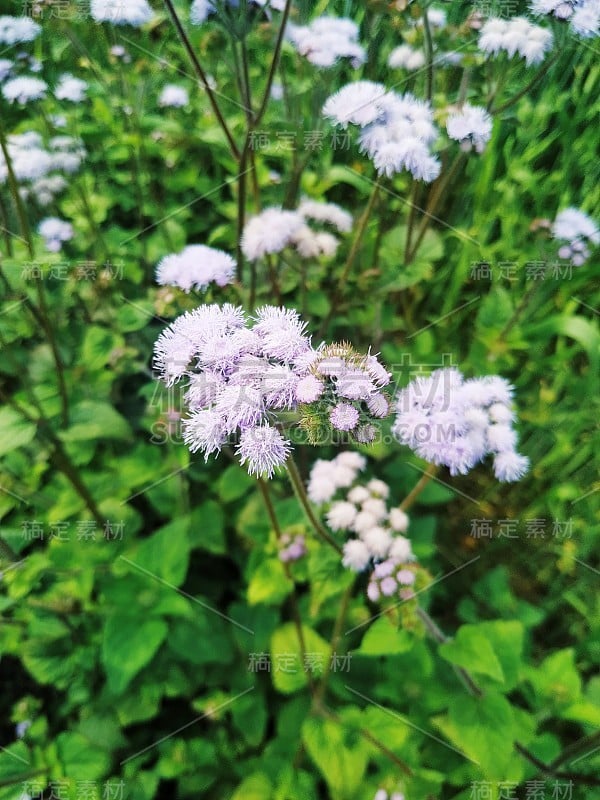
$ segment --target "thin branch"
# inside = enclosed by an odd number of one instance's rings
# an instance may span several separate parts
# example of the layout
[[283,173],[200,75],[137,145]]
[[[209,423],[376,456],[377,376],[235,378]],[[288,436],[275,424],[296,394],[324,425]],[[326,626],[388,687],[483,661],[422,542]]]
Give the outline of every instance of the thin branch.
[[198,59],[191,43],[183,27],[171,0],[163,0],[182,44],[203,87],[206,92],[213,111],[227,139],[231,151],[234,157],[238,160],[240,159],[240,153],[227,124],[217,103],[216,98],[210,86],[206,75]]
[[427,84],[426,82],[426,93],[427,99],[431,102],[433,95],[433,44],[431,30],[428,15],[428,8],[424,7],[422,16],[425,39],[426,67]]
[[313,510],[308,497],[301,477],[291,454],[286,461],[286,468],[295,493],[306,516],[317,535],[325,541],[341,555],[342,549],[329,534],[317,518]]
[[436,465],[430,464],[417,483],[401,503],[399,507],[401,510],[405,511],[412,506],[420,494],[426,486],[435,476],[440,468]]
[[[48,340],[56,367],[58,386],[61,401],[62,421],[63,427],[68,426],[69,414],[69,406],[63,362],[49,315],[42,279],[36,269],[35,276],[35,283],[39,307],[36,317],[41,324]],[[3,124],[0,118],[0,146],[6,165],[9,186],[17,212],[21,229],[31,260],[35,260],[35,251],[29,223],[25,209],[19,190],[17,179],[13,168],[12,159],[8,150],[7,140]]]

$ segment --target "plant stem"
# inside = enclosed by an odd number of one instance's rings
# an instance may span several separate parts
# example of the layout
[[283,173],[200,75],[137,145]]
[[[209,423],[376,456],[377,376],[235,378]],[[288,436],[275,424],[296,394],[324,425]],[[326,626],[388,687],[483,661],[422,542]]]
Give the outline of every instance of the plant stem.
[[2,222],[2,232],[4,237],[6,250],[9,257],[13,258],[13,249],[9,224],[8,211],[4,199],[2,191],[0,191],[0,219]]
[[[269,102],[272,85],[278,65],[286,27],[291,7],[291,0],[287,0],[282,16],[272,59],[262,100],[256,114],[251,113],[248,117],[246,134],[241,153],[236,149],[234,153],[238,161],[238,188],[237,231],[238,235],[236,276],[238,281],[242,282],[244,258],[241,248],[241,238],[245,222],[246,190],[246,178],[248,157],[253,133],[262,120]],[[252,263],[252,270],[251,283],[256,283],[256,265]],[[247,78],[247,65],[243,73]],[[244,49],[241,57],[244,59]],[[254,162],[251,158],[253,166],[255,171]],[[170,0],[163,1],[170,4]]]
[[428,17],[428,8],[424,7],[422,16],[424,32],[426,60],[427,73],[426,94],[427,99],[431,102],[433,95],[433,44],[430,25]]
[[12,548],[4,539],[0,537],[0,559],[4,559],[12,563],[18,562],[19,558],[16,552]]
[[92,495],[80,476],[76,467],[68,455],[60,439],[53,430],[32,390],[30,393],[32,401],[38,412],[38,417],[31,414],[16,401],[0,389],[0,399],[10,406],[29,422],[36,425],[38,435],[42,437],[52,446],[53,450],[50,457],[55,466],[65,475],[90,512],[94,519],[101,528],[104,524],[104,520]]
[[210,86],[206,75],[198,59],[190,41],[183,27],[173,4],[172,0],[163,0],[181,42],[203,87],[207,94],[210,103],[217,120],[225,135],[232,153],[238,161],[240,157],[240,153],[216,100],[214,93]]
[[356,235],[354,239],[341,276],[338,287],[338,291],[340,295],[344,288],[355,260],[366,230],[369,219],[375,205],[381,185],[381,178],[379,175],[373,186],[367,205],[359,221]]
[[405,498],[400,505],[399,508],[404,511],[408,510],[414,503],[427,484],[435,477],[439,469],[438,465],[430,464],[417,483]]
[[410,250],[417,205],[417,199],[419,184],[413,177],[412,183],[410,200],[409,201],[410,206],[405,243],[404,262],[407,263],[408,257]]
[[[291,611],[299,642],[300,653],[302,658],[303,665],[306,666],[307,662],[307,652],[296,590],[295,586],[288,563],[283,564],[286,576],[293,586],[290,598]],[[279,542],[282,538],[283,533],[279,524],[272,501],[268,485],[263,478],[259,477],[257,480],[262,497],[272,526]],[[311,694],[314,694],[314,681],[311,673],[307,672],[308,681]]]
[[542,68],[524,88],[506,102],[495,108],[493,107],[493,103],[495,96],[491,98],[488,107],[490,113],[495,114],[501,113],[509,108],[528,93],[548,72],[550,68],[554,65],[562,53],[559,51],[552,57],[548,59]]
[[[407,775],[412,775],[413,771],[407,764],[394,753],[382,742],[373,735],[368,729],[360,727],[356,728],[351,728],[357,731],[361,735],[381,752]],[[347,724],[334,712],[322,706],[317,710],[320,715],[342,726],[347,727]]]
[[[346,589],[343,595],[334,626],[330,646],[329,664],[331,665],[331,660],[339,645],[341,638],[343,626],[352,592],[354,588],[354,581],[352,581]],[[327,688],[331,669],[325,671],[314,695],[314,702],[317,707],[321,705]]]
[[[515,750],[538,769],[542,775],[552,778],[577,781],[586,785],[600,786],[600,781],[580,773],[560,772],[556,770],[556,766],[572,758],[572,755],[580,753],[580,748],[585,750],[591,744],[596,744],[596,740],[600,742],[600,733],[584,739],[568,748],[549,765],[541,761],[527,748],[518,742],[514,743]],[[449,637],[445,635],[430,616],[422,608],[418,608],[417,612],[432,638],[437,642],[441,644],[449,641]],[[484,697],[484,692],[478,685],[466,669],[454,666],[455,671],[471,695],[477,697]]]
[[405,265],[410,264],[416,255],[426,233],[429,225],[439,204],[444,192],[457,172],[460,165],[465,159],[465,154],[461,152],[455,158],[450,167],[438,180],[434,185],[428,200],[421,223],[419,225],[415,242],[405,260]]
[[[64,366],[50,319],[43,284],[43,280],[36,270],[35,275],[35,282],[39,308],[36,317],[41,324],[48,340],[56,367],[59,393],[61,401],[62,421],[63,427],[67,427],[69,419],[69,410],[68,397],[64,372]],[[6,165],[9,185],[18,216],[22,234],[27,246],[30,258],[33,262],[35,258],[35,250],[28,220],[19,190],[18,184],[8,149],[6,136],[3,125],[0,119],[0,146]]]
[[306,516],[317,535],[325,541],[339,553],[342,554],[342,549],[328,533],[324,527],[317,518],[313,510],[309,499],[306,493],[303,482],[292,456],[290,455],[287,460],[285,465],[293,488],[297,498]]
[[272,86],[278,65],[286,27],[290,12],[292,0],[286,0],[286,2],[282,15],[274,51],[261,104],[254,119],[254,126],[258,125],[262,119],[268,105]]

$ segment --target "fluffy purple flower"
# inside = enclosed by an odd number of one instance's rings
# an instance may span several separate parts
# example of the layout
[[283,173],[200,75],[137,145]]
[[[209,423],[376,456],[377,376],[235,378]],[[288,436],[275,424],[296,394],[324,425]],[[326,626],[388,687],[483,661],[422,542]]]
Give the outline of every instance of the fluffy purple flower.
[[286,362],[291,361],[304,352],[310,349],[310,339],[305,335],[306,324],[301,321],[297,312],[292,310],[270,306],[264,306],[256,312],[256,323],[253,330],[261,336],[263,351],[265,355]]
[[465,474],[488,454],[496,454],[495,466],[500,455],[500,467],[495,467],[495,475],[502,481],[513,481],[524,475],[529,461],[516,452],[517,436],[512,427],[513,413],[511,407],[513,388],[506,380],[498,376],[489,376],[465,381],[461,373],[454,369],[436,370],[429,378],[418,378],[399,393],[396,401],[397,415],[392,431],[399,441],[407,445],[419,456],[432,463],[447,466],[452,475]]
[[190,245],[183,249],[180,253],[168,255],[160,261],[156,269],[156,280],[161,285],[174,285],[188,292],[192,289],[204,291],[212,281],[221,287],[232,282],[235,274],[235,261],[230,255],[220,250],[202,245]]
[[341,431],[350,431],[355,428],[359,420],[359,412],[354,406],[348,403],[338,403],[330,412],[330,420],[333,427]]
[[307,375],[307,376],[299,380],[296,386],[296,398],[298,403],[310,403],[314,402],[322,395],[324,388],[323,383],[314,376],[312,375]]
[[242,432],[236,451],[240,458],[241,465],[247,464],[249,474],[259,476],[264,474],[271,479],[276,468],[284,464],[291,449],[291,445],[284,438],[277,429],[266,423],[246,429]]

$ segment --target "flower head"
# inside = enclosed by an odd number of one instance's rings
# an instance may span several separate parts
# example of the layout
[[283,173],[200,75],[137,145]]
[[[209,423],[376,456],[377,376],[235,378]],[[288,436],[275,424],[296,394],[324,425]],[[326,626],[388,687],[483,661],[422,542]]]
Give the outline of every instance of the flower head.
[[22,104],[45,97],[48,87],[44,80],[24,75],[7,80],[2,87],[2,92],[6,100],[11,103],[17,102]]
[[72,225],[70,223],[55,217],[45,218],[39,225],[38,230],[39,234],[44,238],[46,248],[51,252],[57,252],[61,250],[63,242],[71,240],[74,234]]
[[415,50],[409,45],[403,44],[393,49],[388,58],[388,66],[393,69],[405,69],[408,71],[413,71],[421,69],[425,64],[425,56],[422,50]]
[[18,17],[5,15],[0,17],[0,44],[7,45],[13,45],[19,43],[34,41],[41,32],[41,26],[37,23],[29,16],[22,16]]
[[259,476],[264,474],[271,479],[275,469],[284,464],[292,447],[277,429],[268,424],[263,424],[243,430],[236,451],[239,456],[241,465],[247,464],[249,474]]
[[153,18],[154,12],[146,0],[105,0],[91,0],[90,9],[92,18],[97,22],[108,22],[117,25],[130,25],[134,27],[141,27]]
[[193,289],[204,291],[212,281],[219,286],[224,286],[232,282],[235,272],[235,261],[230,255],[217,249],[202,245],[190,245],[179,253],[166,256],[159,263],[156,269],[156,280],[161,285],[175,285],[187,292]]
[[366,53],[364,49],[358,42],[358,26],[351,19],[324,16],[316,19],[306,26],[288,25],[286,32],[287,37],[299,53],[316,66],[326,68],[331,67],[340,59],[348,58],[353,67],[357,68],[366,61]]
[[58,100],[67,100],[78,104],[84,100],[88,85],[86,82],[71,75],[65,74],[60,79],[54,92],[55,96]]
[[179,108],[187,106],[189,103],[189,94],[185,88],[174,84],[167,84],[164,87],[159,97],[158,104],[162,107],[172,107]]
[[[452,475],[465,474],[488,454],[516,453],[517,436],[511,426],[513,416],[510,407],[514,388],[498,375],[464,381],[462,374],[453,368],[434,371],[428,378],[418,378],[399,393],[396,401],[397,415],[392,430],[397,439],[408,446],[419,456],[432,463],[447,466]],[[521,465],[524,472],[527,460],[519,456]],[[504,476],[517,475],[507,470],[500,473]],[[500,480],[515,480],[517,477],[501,477]],[[503,413],[499,407],[506,406]]]
[[511,58],[518,54],[525,59],[527,66],[540,63],[544,58],[547,51],[552,47],[553,39],[552,33],[547,29],[534,24],[524,17],[514,17],[506,20],[493,17],[487,20],[480,31],[479,47],[485,54],[496,55],[503,51]]
[[465,104],[459,112],[450,115],[446,124],[448,134],[450,138],[460,142],[464,150],[474,148],[478,153],[482,152],[492,133],[492,117],[485,109]]

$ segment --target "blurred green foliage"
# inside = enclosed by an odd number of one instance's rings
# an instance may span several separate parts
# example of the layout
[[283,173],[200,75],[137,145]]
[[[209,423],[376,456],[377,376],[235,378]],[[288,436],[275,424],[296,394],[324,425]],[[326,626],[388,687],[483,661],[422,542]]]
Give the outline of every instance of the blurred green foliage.
[[[50,98],[41,113],[2,106],[4,129],[46,131],[52,114],[66,113],[68,133],[82,137],[89,156],[54,210],[72,221],[77,234],[61,254],[46,254],[37,235],[33,260],[18,235],[2,242],[0,513],[2,538],[19,556],[14,564],[4,557],[1,583],[0,674],[3,686],[0,763],[0,800],[16,800],[38,788],[63,786],[61,797],[78,798],[83,782],[132,800],[174,797],[370,800],[380,786],[416,798],[472,798],[477,783],[514,785],[522,798],[528,781],[545,780],[546,795],[571,772],[590,777],[600,764],[596,731],[600,723],[598,541],[600,499],[597,468],[600,292],[597,257],[567,275],[533,280],[526,265],[556,259],[546,228],[531,224],[570,204],[600,215],[597,121],[600,110],[600,67],[595,46],[569,38],[556,26],[558,57],[541,82],[495,120],[493,139],[482,156],[462,160],[412,261],[405,259],[411,185],[405,174],[386,181],[344,293],[337,290],[346,249],[334,263],[281,264],[280,287],[284,304],[300,309],[315,333],[380,352],[402,385],[409,380],[405,367],[430,370],[448,358],[470,376],[500,373],[515,383],[523,450],[532,460],[531,473],[517,485],[498,485],[484,468],[428,486],[411,513],[410,536],[419,559],[434,578],[419,601],[451,639],[432,641],[415,611],[380,616],[336,556],[312,536],[283,476],[269,486],[281,528],[307,533],[309,556],[286,571],[278,558],[275,534],[254,481],[224,454],[207,464],[189,454],[178,434],[179,396],[155,385],[151,371],[152,344],[166,322],[201,299],[153,285],[153,267],[162,256],[195,241],[236,251],[238,190],[235,162],[164,12],[143,32],[48,16],[33,48],[50,83],[67,70],[90,81],[89,100],[68,108]],[[317,71],[284,44],[280,70],[286,92],[284,103],[271,102],[261,126],[271,143],[254,154],[261,204],[293,206],[301,194],[341,203],[358,217],[372,188],[372,169],[355,148],[307,147],[306,131],[330,132],[319,115],[325,97],[356,74],[347,67]],[[346,13],[360,23],[371,54],[363,75],[423,95],[424,74],[402,79],[384,61],[419,9],[384,3],[321,2],[298,11]],[[230,46],[222,27],[188,29],[237,141],[245,131]],[[464,23],[466,11],[453,3],[450,27],[435,44],[443,51],[466,41],[467,99],[483,104],[506,64],[486,68]],[[416,483],[422,464],[387,438],[370,450],[372,475],[388,480],[398,503]],[[65,370],[70,419],[64,427],[50,343],[26,304],[39,302],[30,268],[37,268]],[[275,24],[257,20],[247,40],[251,82],[259,98],[273,50]],[[433,104],[440,111],[457,100],[463,68],[435,69]],[[158,109],[157,96],[167,80],[186,85],[193,100],[187,109]],[[501,97],[504,103],[526,86],[532,74],[512,66]],[[247,299],[245,282],[206,294],[206,302]],[[277,668],[282,659],[302,660],[302,652],[315,654],[316,670]],[[1,187],[8,231],[20,230],[12,197]],[[257,301],[274,302],[267,275],[259,271]],[[571,797],[589,800],[597,790],[574,778]],[[476,521],[492,520],[493,536],[475,537]],[[302,469],[332,449],[302,451]],[[108,51],[118,42],[133,59],[126,66]],[[492,278],[477,278],[474,265],[491,264]],[[28,209],[33,228],[43,214],[33,201]],[[292,150],[276,143],[290,131],[296,134]],[[314,688],[327,674],[326,695],[315,700]],[[422,187],[411,197],[420,208],[428,199]],[[510,520],[519,522],[509,536],[497,533]],[[20,739],[14,726],[31,722]]]

